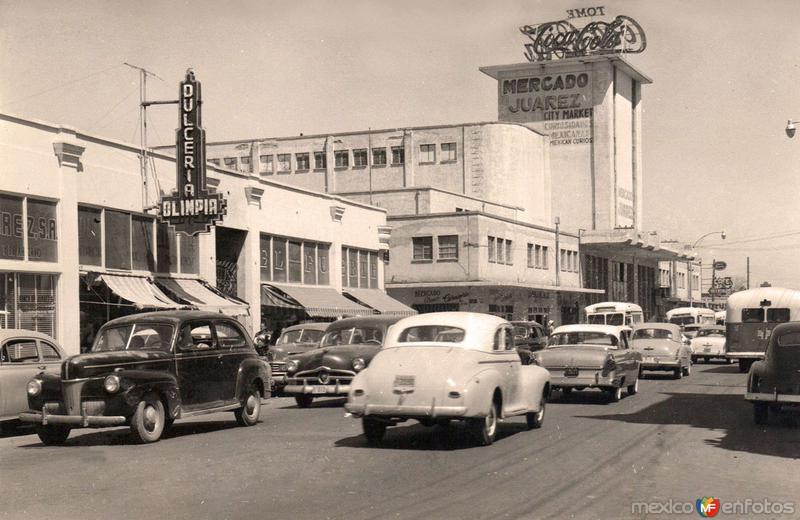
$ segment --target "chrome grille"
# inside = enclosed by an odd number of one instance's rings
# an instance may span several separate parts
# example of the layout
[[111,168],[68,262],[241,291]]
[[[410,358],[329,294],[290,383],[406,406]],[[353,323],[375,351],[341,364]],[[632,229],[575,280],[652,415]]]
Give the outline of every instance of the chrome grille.
[[62,396],[65,415],[79,415],[80,413],[81,395],[85,380],[80,380],[76,381],[62,381]]

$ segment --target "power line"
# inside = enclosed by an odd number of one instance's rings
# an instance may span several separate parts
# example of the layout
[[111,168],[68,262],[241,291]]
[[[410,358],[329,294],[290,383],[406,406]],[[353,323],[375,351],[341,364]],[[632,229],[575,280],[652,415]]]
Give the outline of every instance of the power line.
[[[123,103],[133,94],[138,91],[138,85],[126,95],[118,102],[107,111],[97,120],[93,123],[90,124],[88,128],[91,130],[93,127],[99,123],[109,115],[118,107]],[[103,125],[97,129],[103,128],[108,125]]]
[[121,64],[118,64],[111,67],[68,81],[30,95],[20,99],[4,103],[0,106],[4,107],[23,102],[33,98],[76,83],[121,67],[125,65]]
[[758,237],[755,237],[733,241],[719,242],[714,242],[696,246],[697,249],[731,245],[735,244],[746,243],[757,241],[767,240],[797,235],[800,235],[800,231],[794,231],[792,232],[788,232],[771,235],[766,235]]

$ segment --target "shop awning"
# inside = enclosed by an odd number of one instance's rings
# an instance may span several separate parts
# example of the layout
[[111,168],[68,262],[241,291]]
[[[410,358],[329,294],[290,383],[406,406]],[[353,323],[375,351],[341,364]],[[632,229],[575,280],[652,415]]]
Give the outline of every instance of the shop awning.
[[102,274],[97,278],[107,285],[109,289],[119,297],[132,303],[138,308],[173,309],[181,308],[185,306],[175,302],[163,293],[157,286],[144,276],[129,276],[106,274]]
[[155,280],[176,296],[201,310],[220,312],[231,315],[249,315],[249,307],[247,303],[240,300],[230,298],[214,290],[207,284],[201,280],[164,277],[160,277]]
[[374,314],[373,310],[353,302],[345,297],[334,289],[329,287],[309,286],[296,286],[280,284],[263,284],[262,286],[272,290],[276,289],[282,293],[281,297],[285,299],[286,295],[300,306],[311,318],[336,318],[340,317],[368,315]]
[[298,302],[281,291],[266,284],[262,284],[261,289],[261,305],[296,310],[302,310],[303,308]]
[[346,288],[343,292],[362,304],[371,308],[383,314],[402,316],[409,316],[417,314],[417,311],[393,298],[389,296],[384,292],[378,289],[366,289]]

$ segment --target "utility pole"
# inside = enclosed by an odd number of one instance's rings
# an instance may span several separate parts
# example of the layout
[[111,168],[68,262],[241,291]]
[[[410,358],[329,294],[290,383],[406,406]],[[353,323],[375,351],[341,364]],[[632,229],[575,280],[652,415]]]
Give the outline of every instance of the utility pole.
[[749,291],[750,287],[750,258],[748,255],[746,258],[746,277],[747,275],[746,282],[746,287]]
[[559,233],[560,221],[560,217],[556,215],[555,220],[555,262],[556,286],[560,286],[560,238]]

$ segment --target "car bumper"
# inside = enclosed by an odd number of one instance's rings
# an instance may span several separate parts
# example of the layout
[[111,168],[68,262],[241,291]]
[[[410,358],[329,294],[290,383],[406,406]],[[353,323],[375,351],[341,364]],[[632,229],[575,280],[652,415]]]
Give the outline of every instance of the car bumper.
[[356,417],[367,416],[402,417],[464,417],[467,411],[466,407],[462,406],[424,406],[369,404],[359,404],[345,403],[345,410]]
[[614,375],[603,375],[597,371],[587,370],[579,372],[578,376],[572,377],[563,375],[563,370],[550,370],[550,381],[551,387],[567,388],[565,387],[619,387],[621,383],[621,377]]
[[672,359],[673,358],[661,360],[656,358],[657,359],[648,360],[644,361],[640,364],[642,370],[654,371],[657,370],[674,370],[682,367],[680,360]]
[[288,394],[299,394],[322,395],[348,395],[350,388],[350,384],[323,385],[319,384],[315,385],[310,385],[287,384],[282,389],[283,393]]
[[757,401],[777,403],[788,403],[800,405],[800,395],[783,394],[773,393],[763,393],[747,392],[745,395],[745,400],[752,401]]
[[52,424],[59,424],[76,426],[81,427],[104,427],[122,425],[128,421],[125,416],[104,416],[82,415],[69,415],[49,414],[43,408],[42,412],[28,412],[20,414],[19,419],[23,422],[45,425]]
[[764,352],[728,352],[726,355],[727,358],[732,359],[762,359],[766,356]]

